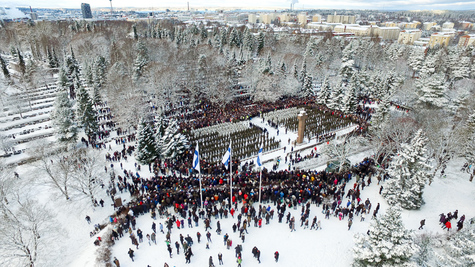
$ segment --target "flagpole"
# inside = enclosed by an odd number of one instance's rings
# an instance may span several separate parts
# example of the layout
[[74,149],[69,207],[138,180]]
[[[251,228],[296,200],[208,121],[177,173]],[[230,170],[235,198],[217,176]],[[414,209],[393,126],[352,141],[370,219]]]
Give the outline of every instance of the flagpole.
[[194,170],[198,169],[199,173],[199,181],[200,199],[200,205],[202,209],[203,207],[203,203],[202,190],[201,171],[200,164],[199,149],[199,145],[197,141],[194,154],[192,166]]
[[230,160],[229,164],[230,170],[230,204],[231,202],[230,208],[231,208],[233,203],[232,202],[232,195],[233,197],[232,190],[232,154],[231,139],[230,140]]
[[200,195],[200,199],[201,207],[203,210],[203,203],[202,188],[201,173],[200,169],[199,171],[199,181]]
[[259,167],[260,171],[259,174],[260,178],[259,185],[259,203],[261,203],[261,196],[262,180],[262,167]]
[[259,203],[261,203],[261,197],[262,179],[262,151],[263,149],[262,144],[258,152],[257,163],[257,164],[259,167],[259,199]]

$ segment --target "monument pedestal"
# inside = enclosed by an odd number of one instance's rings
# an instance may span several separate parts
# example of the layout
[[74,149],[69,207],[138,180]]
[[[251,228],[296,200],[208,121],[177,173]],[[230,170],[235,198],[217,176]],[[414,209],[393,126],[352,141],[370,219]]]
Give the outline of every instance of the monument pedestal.
[[299,113],[298,118],[299,122],[298,127],[298,135],[296,143],[297,145],[303,143],[304,135],[306,124],[306,120],[308,116],[305,110],[304,110]]

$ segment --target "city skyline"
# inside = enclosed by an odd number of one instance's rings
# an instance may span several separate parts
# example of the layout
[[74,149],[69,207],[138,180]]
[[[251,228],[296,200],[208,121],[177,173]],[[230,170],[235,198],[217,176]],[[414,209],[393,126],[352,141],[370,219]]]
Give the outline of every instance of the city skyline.
[[[379,1],[371,0],[367,1],[353,0],[345,0],[325,1],[319,0],[315,1],[309,0],[292,0],[295,2],[294,7],[295,10],[304,9],[368,9],[391,10],[475,10],[475,1],[466,0],[458,1],[436,0],[417,0],[413,1],[403,0],[391,0]],[[187,8],[188,2],[191,9],[209,8],[216,8],[220,7],[227,8],[256,9],[278,9],[289,8],[292,1],[286,0],[279,0],[275,1],[269,0],[263,0],[258,2],[250,0],[232,1],[226,0],[222,1],[216,0],[196,0],[194,1],[180,0],[163,3],[146,0],[138,0],[134,1],[132,6],[130,1],[122,0],[112,0],[113,7],[122,8],[143,8],[158,9],[169,8],[182,9]],[[33,8],[75,8],[80,9],[82,3],[89,3],[92,9],[99,8],[106,8],[110,6],[110,1],[106,0],[93,1],[81,0],[68,0],[64,1],[50,0],[39,0],[35,1],[25,0],[9,0],[5,1],[0,1],[0,6],[9,7],[30,6]]]

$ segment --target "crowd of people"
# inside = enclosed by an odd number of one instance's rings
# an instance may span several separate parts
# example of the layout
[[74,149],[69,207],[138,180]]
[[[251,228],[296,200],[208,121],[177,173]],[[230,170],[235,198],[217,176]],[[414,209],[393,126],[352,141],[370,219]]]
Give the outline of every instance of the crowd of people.
[[[151,225],[152,232],[145,235],[150,246],[156,242],[158,230],[165,235],[169,256],[172,257],[174,250],[178,253],[183,250],[186,264],[191,261],[193,240],[190,236],[179,236],[180,243],[175,242],[175,248],[172,247],[172,232],[174,228],[195,227],[201,224],[205,226],[207,241],[212,242],[209,230],[215,219],[217,226],[217,233],[220,234],[220,219],[232,218],[236,220],[232,231],[237,231],[244,244],[249,227],[262,228],[272,220],[277,219],[279,223],[288,223],[290,231],[295,231],[298,226],[295,218],[287,210],[301,208],[300,226],[304,229],[322,229],[322,222],[315,217],[309,218],[310,210],[313,205],[322,209],[322,215],[327,219],[333,217],[342,220],[348,217],[349,228],[353,222],[353,218],[369,212],[371,206],[368,199],[361,204],[361,192],[373,173],[374,160],[367,158],[347,172],[341,173],[334,173],[307,171],[267,171],[263,172],[262,203],[257,207],[258,196],[257,173],[250,171],[237,173],[234,177],[232,203],[229,198],[229,187],[223,175],[202,177],[204,200],[201,204],[196,176],[189,179],[181,179],[173,175],[148,177],[139,177],[131,171],[125,171],[124,176],[116,185],[124,192],[129,192],[133,200],[117,209],[111,219],[114,229],[111,236],[118,240],[127,233],[136,250],[144,239],[144,232],[136,227],[136,218],[148,214],[153,218],[166,218],[164,225]],[[236,262],[242,262],[242,247],[236,246]],[[231,240],[224,234],[224,246],[229,249],[234,246]],[[347,186],[353,178],[355,182],[351,188],[346,190]],[[131,247],[128,253],[132,260],[135,255]],[[260,262],[260,253],[258,249],[254,256]],[[197,232],[198,244],[202,235]],[[276,251],[275,258],[277,262],[279,255]],[[349,199],[345,205],[344,195]]]

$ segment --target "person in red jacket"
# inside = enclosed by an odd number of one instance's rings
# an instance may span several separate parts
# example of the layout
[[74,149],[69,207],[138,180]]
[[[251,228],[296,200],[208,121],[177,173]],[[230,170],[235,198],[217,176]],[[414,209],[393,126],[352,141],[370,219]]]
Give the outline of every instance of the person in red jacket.
[[447,221],[445,224],[446,227],[448,231],[451,229],[451,225],[450,221]]

